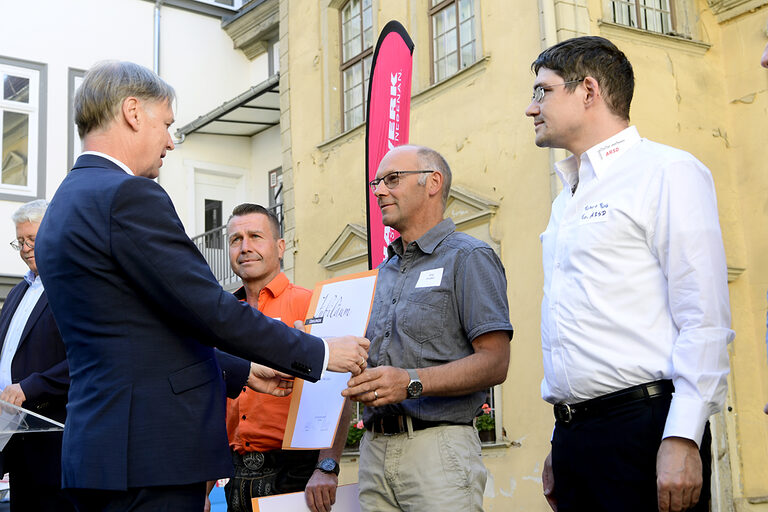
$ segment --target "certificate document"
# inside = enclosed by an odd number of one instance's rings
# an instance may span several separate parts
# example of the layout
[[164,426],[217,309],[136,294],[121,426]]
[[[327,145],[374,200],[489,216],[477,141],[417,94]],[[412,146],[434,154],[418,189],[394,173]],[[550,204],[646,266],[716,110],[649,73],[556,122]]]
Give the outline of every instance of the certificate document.
[[[304,492],[286,494],[257,498],[252,499],[252,507],[255,512],[309,512],[309,508],[306,505]],[[358,484],[341,485],[337,487],[336,494],[336,500],[332,508],[332,512],[360,512],[360,508],[358,494]]]
[[[283,443],[283,449],[324,449],[332,446],[345,399],[340,395],[351,377],[350,373],[325,372],[317,383],[310,383],[297,379],[294,385]],[[309,308],[308,317],[305,323],[307,331],[316,336],[325,338],[346,335],[364,336],[372,307],[378,269],[320,282],[316,285]]]

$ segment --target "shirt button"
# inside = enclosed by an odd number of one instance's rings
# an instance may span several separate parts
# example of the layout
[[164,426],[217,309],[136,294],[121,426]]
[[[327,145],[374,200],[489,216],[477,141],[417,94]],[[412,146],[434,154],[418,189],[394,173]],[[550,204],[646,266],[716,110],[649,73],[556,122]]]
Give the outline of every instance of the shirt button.
[[404,266],[401,270],[401,273],[405,273],[406,272],[406,268]]
[[247,442],[246,441],[245,446],[249,446],[249,442]]
[[392,304],[395,304],[397,301],[397,299],[395,298],[392,299]]
[[246,420],[246,415],[242,415],[242,420]]
[[386,331],[385,333],[385,337],[389,337],[390,335],[390,331]]
[[243,387],[242,390],[244,392],[246,392],[247,388],[248,387]]

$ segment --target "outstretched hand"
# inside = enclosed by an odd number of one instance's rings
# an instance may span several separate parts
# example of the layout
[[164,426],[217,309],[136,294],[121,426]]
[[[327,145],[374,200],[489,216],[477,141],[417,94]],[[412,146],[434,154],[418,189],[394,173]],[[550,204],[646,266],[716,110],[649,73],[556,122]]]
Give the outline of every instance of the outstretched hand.
[[14,383],[5,387],[0,395],[0,400],[7,402],[20,407],[26,399],[25,395],[21,387],[18,383]]
[[407,398],[407,388],[410,381],[410,377],[407,370],[390,366],[378,366],[367,370],[349,380],[348,387],[342,391],[342,395],[349,398],[353,401],[360,402],[367,406],[379,406],[401,402]]
[[343,373],[350,372],[354,375],[358,375],[366,368],[367,364],[368,355],[367,351],[370,345],[370,341],[365,338],[353,336],[326,338],[329,350],[328,371]]
[[247,382],[247,386],[251,389],[255,391],[275,396],[282,397],[289,395],[292,391],[293,383],[293,378],[289,375],[255,363],[251,363],[250,371]]

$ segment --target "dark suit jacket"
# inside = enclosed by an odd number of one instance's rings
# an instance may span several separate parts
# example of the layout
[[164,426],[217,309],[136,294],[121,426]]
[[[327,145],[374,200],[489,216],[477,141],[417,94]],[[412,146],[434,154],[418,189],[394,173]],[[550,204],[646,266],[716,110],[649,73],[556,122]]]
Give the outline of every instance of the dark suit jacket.
[[63,487],[122,490],[128,487],[187,484],[220,478],[232,474],[225,424],[225,394],[221,371],[211,346],[314,382],[320,377],[325,350],[321,340],[266,317],[220,288],[200,252],[186,235],[169,197],[158,184],[147,178],[130,176],[110,161],[94,155],[82,155],[63,182],[51,202],[36,237],[37,265],[67,349],[71,380],[62,462]]
[[[46,292],[43,292],[33,309],[25,326],[11,365],[11,382],[20,384],[26,398],[23,407],[61,422],[65,422],[67,393],[69,382],[68,368],[64,345],[47,300]],[[38,484],[57,485],[61,482],[61,453],[62,433],[47,433],[15,434],[5,447],[0,458],[0,473],[11,472],[19,479],[33,478]],[[23,280],[10,291],[0,314],[0,351],[4,342],[12,319],[29,285]]]

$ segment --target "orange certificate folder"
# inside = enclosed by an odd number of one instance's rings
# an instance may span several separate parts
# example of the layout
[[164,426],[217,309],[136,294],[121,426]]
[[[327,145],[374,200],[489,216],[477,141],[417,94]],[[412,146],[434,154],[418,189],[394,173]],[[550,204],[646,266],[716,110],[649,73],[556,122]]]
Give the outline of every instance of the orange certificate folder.
[[[256,498],[252,498],[252,507],[254,512],[309,512],[309,508],[306,505],[304,492],[293,493]],[[332,512],[360,512],[358,483],[337,486],[336,501],[332,507]]]
[[[311,383],[296,379],[294,385],[282,448],[288,450],[315,449],[331,448],[344,403],[341,393],[351,375],[326,371],[318,382]],[[320,282],[315,287],[305,323],[306,330],[314,335],[325,338],[345,335],[364,336],[372,308],[378,270],[372,270]]]

